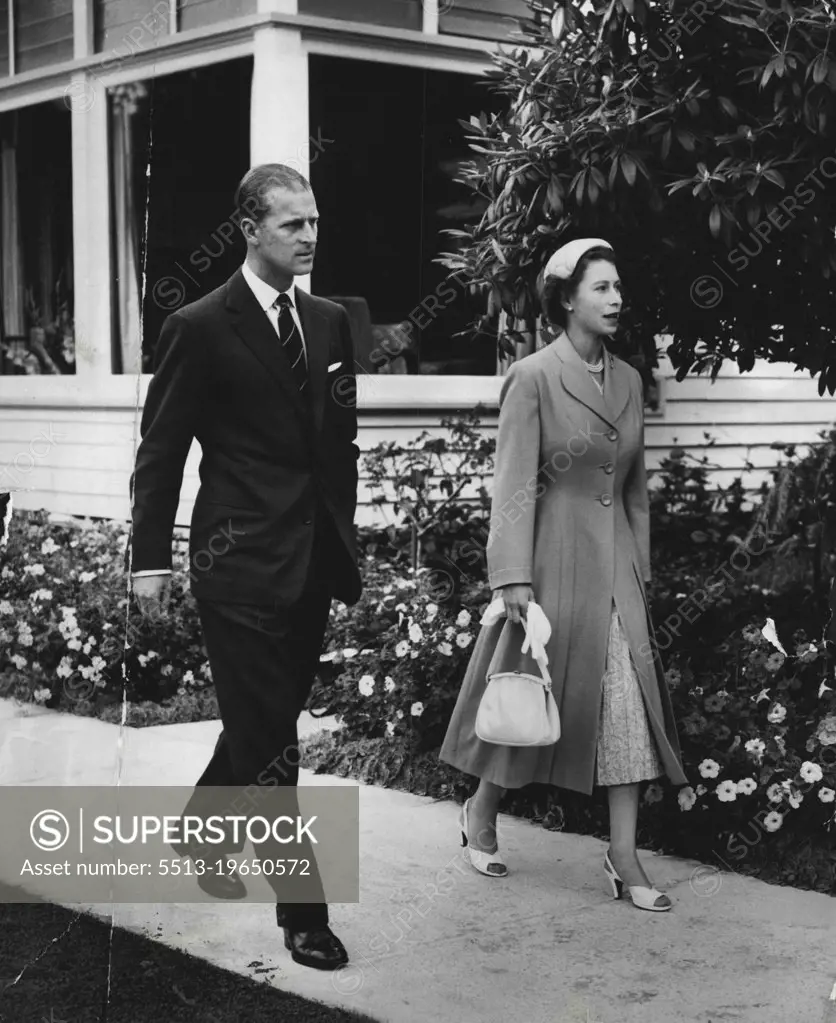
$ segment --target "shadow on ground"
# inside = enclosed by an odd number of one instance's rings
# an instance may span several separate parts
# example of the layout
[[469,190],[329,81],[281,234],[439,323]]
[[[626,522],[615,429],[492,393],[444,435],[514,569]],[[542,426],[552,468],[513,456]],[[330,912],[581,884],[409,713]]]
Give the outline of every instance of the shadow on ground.
[[14,890],[0,884],[0,1020],[4,1023],[241,1023],[376,1023],[371,1018],[314,1002],[224,970],[206,962],[84,914],[47,903],[13,903]]

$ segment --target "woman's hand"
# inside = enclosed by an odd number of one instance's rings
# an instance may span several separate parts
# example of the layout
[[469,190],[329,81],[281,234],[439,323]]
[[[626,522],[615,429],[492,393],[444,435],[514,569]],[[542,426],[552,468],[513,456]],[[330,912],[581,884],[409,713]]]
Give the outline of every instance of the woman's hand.
[[504,601],[507,618],[511,621],[518,623],[525,618],[529,601],[534,599],[533,589],[527,584],[512,584],[503,587],[494,593],[495,596],[501,596]]

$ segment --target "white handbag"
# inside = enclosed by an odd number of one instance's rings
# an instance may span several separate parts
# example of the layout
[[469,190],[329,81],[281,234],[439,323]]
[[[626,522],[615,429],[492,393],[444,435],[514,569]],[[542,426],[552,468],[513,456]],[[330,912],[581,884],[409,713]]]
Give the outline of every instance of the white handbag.
[[526,747],[553,745],[559,740],[561,733],[559,711],[552,692],[551,677],[544,659],[536,659],[542,677],[519,671],[492,672],[496,653],[487,670],[487,687],[478,706],[475,728],[477,737],[484,742],[503,746]]

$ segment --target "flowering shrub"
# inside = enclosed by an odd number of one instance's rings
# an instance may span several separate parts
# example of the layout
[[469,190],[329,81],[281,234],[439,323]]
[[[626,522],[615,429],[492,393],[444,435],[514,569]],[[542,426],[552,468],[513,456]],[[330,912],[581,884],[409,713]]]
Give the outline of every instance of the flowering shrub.
[[[687,836],[691,855],[714,853],[725,862],[745,859],[754,846],[784,828],[791,828],[795,842],[803,836],[823,842],[836,820],[836,708],[834,670],[822,642],[812,642],[801,629],[795,631],[786,651],[770,618],[762,629],[753,623],[732,635],[722,647],[727,670],[723,673],[678,656],[666,671],[682,742],[683,758],[691,784],[674,793],[652,783],[645,792],[647,820],[670,840]],[[768,842],[760,852],[768,857]]]
[[[155,720],[191,720],[218,715],[194,601],[188,600],[186,573],[174,572],[169,612],[155,622],[129,607],[124,560],[127,533],[123,525],[102,522],[83,529],[75,524],[49,523],[47,514],[15,512],[11,519],[7,544],[3,551],[0,572],[0,695],[112,719],[121,714],[123,692],[129,699],[134,720],[146,721],[148,704],[164,707]],[[178,699],[183,705],[173,714],[171,704]]]
[[440,745],[479,628],[478,619],[489,593],[486,585],[471,585],[458,605],[436,603],[432,571],[424,570],[406,574],[385,562],[376,562],[369,556],[362,567],[365,593],[354,607],[338,605],[332,617],[320,666],[321,681],[312,694],[310,706],[340,716],[346,735],[354,739],[386,737],[394,741],[405,740],[412,749],[433,749]]

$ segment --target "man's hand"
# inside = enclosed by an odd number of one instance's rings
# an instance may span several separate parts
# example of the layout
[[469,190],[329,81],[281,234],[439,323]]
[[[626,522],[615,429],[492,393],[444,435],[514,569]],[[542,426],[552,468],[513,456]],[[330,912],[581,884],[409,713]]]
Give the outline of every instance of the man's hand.
[[132,589],[142,615],[154,619],[162,616],[167,609],[171,587],[171,574],[160,574],[158,575],[141,576],[132,579]]
[[503,587],[495,592],[494,596],[499,595],[504,599],[506,615],[510,621],[519,623],[526,615],[529,600],[534,600],[533,589],[527,584],[512,584]]

